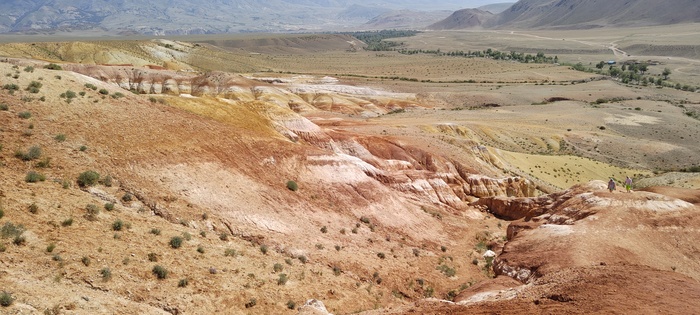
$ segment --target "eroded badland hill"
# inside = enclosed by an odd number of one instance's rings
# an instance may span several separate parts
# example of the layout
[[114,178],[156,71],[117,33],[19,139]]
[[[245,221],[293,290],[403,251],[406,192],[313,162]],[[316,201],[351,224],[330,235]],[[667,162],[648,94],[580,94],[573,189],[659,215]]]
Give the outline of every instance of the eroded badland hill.
[[[624,84],[605,76],[577,71],[563,65],[358,51],[348,35],[282,36],[274,40],[266,35],[254,45],[255,39],[173,41],[167,40],[13,44],[2,45],[0,109],[0,266],[3,314],[308,314],[659,313],[692,314],[700,307],[700,252],[697,247],[700,179],[693,173],[672,172],[697,166],[699,123],[692,115],[700,102],[697,92]],[[634,192],[606,191],[606,179],[634,177]],[[322,301],[326,308],[303,305],[309,298]]]

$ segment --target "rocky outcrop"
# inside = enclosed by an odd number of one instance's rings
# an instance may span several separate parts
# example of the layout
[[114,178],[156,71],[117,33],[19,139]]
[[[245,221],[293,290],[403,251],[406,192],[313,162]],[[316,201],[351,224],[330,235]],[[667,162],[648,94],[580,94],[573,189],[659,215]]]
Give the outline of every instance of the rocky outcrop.
[[482,207],[486,209],[495,216],[501,219],[510,221],[515,220],[524,219],[528,220],[533,217],[541,215],[545,213],[547,209],[547,205],[551,203],[551,199],[546,197],[540,198],[529,198],[507,197],[498,196],[494,197],[488,197],[482,198],[471,204],[478,207]]
[[304,305],[299,308],[298,315],[334,315],[329,313],[322,301],[320,301],[315,299],[311,299],[306,301]]

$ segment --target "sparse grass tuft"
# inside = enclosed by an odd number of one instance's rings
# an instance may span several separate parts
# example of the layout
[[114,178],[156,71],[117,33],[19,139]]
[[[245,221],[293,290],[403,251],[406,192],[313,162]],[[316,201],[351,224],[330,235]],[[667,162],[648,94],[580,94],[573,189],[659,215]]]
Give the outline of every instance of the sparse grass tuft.
[[267,245],[264,245],[264,244],[260,246],[260,250],[262,254],[266,255],[268,251],[268,249]]
[[102,276],[103,281],[109,281],[112,277],[111,269],[107,267],[100,269],[100,273]]
[[124,227],[125,224],[124,223],[122,220],[119,219],[112,223],[112,229],[115,231],[121,231]]
[[178,283],[178,287],[184,287],[188,286],[189,282],[190,281],[186,278],[182,279],[180,279]]
[[277,283],[279,285],[285,285],[287,283],[288,279],[288,278],[287,274],[283,273],[282,272],[279,276]]
[[178,236],[174,236],[176,237],[172,237],[169,243],[172,248],[176,249],[181,247],[183,242],[183,238]]
[[14,299],[11,294],[5,291],[4,290],[1,294],[0,292],[0,306],[5,307],[9,307],[14,301]]
[[18,117],[23,119],[27,119],[31,118],[32,115],[31,112],[25,111],[18,113]]
[[47,180],[46,179],[46,177],[44,175],[32,170],[27,173],[25,177],[25,181],[29,183],[34,183]]
[[153,267],[152,272],[158,279],[163,279],[167,278],[168,274],[168,273],[167,269],[162,266],[158,265],[157,265]]
[[99,214],[100,210],[98,206],[94,204],[89,204],[85,207],[86,211],[85,218],[89,220],[90,221],[96,221]]

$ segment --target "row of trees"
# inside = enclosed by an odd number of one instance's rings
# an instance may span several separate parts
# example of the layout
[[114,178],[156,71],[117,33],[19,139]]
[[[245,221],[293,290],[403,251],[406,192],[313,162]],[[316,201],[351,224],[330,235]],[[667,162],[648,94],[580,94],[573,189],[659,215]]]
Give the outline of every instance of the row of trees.
[[[674,83],[667,80],[673,72],[668,68],[664,68],[660,76],[656,75],[648,75],[649,65],[644,63],[633,63],[623,64],[619,67],[613,64],[608,64],[607,62],[601,61],[595,65],[595,69],[588,67],[580,63],[571,66],[574,70],[596,73],[602,75],[606,75],[619,80],[623,83],[628,84],[635,84],[644,86],[653,85],[664,87],[674,88],[679,90],[695,92],[700,89],[700,87],[694,87],[687,84]],[[605,69],[606,65],[609,68]]]
[[442,56],[465,57],[478,57],[499,60],[510,60],[525,63],[558,63],[558,57],[546,56],[543,52],[539,52],[535,55],[515,52],[516,51],[507,52],[503,52],[489,48],[482,51],[457,51],[443,52],[439,49],[435,50],[431,50],[415,49],[411,50],[407,49],[396,50],[400,53],[409,55],[418,54],[433,54]]
[[356,32],[342,33],[345,34],[350,35],[360,40],[366,44],[365,50],[374,51],[390,51],[397,47],[402,46],[403,42],[385,41],[385,39],[407,37],[413,36],[419,33],[418,31],[410,30],[382,30],[380,31],[370,31]]

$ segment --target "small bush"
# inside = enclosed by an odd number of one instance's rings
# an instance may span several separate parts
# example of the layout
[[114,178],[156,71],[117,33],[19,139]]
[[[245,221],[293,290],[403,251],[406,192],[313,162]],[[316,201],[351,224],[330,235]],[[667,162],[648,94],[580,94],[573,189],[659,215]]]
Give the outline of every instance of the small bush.
[[4,103],[0,103],[0,110],[4,111],[8,111],[9,110],[9,106],[8,105]]
[[34,214],[38,213],[39,209],[38,205],[36,203],[32,203],[28,208],[29,212],[33,214]]
[[113,211],[115,206],[115,204],[110,202],[109,203],[105,203],[104,208],[105,210],[109,211]]
[[152,262],[156,262],[158,261],[158,257],[156,253],[149,253],[147,256],[149,261]]
[[41,83],[36,81],[32,81],[25,89],[27,91],[34,94],[39,93],[41,88],[44,85]]
[[158,279],[163,279],[167,278],[168,272],[163,266],[157,265],[153,267],[152,272]]
[[124,97],[124,94],[120,92],[116,92],[110,96],[113,97],[111,98],[118,99]]
[[27,72],[31,73],[34,72],[34,67],[32,66],[28,66],[24,68],[24,71]]
[[155,235],[159,235],[161,234],[161,230],[156,228],[152,228],[150,231],[150,233]]
[[204,247],[200,245],[200,246],[197,247],[197,252],[201,253],[199,254],[204,254],[205,252],[205,251]]
[[303,263],[304,264],[306,264],[308,262],[308,258],[307,257],[302,255],[303,256],[300,256],[298,257],[299,261]]
[[79,147],[79,151],[83,152],[87,150],[88,149],[87,146],[83,145],[82,145]]
[[52,243],[48,245],[46,249],[47,252],[50,253],[55,249],[56,245]]
[[14,301],[14,299],[11,294],[5,291],[3,291],[0,295],[0,306],[7,307],[9,307]]
[[256,298],[251,298],[245,305],[244,304],[245,308],[250,308],[254,307],[257,303],[257,302]]
[[23,111],[23,112],[18,113],[18,117],[23,119],[27,119],[31,118],[32,115],[31,112],[27,111]]
[[99,271],[102,276],[103,281],[109,281],[112,277],[111,269],[107,267],[104,268]]
[[52,158],[46,157],[40,161],[36,163],[36,167],[41,168],[50,168],[51,166],[51,159]]
[[78,176],[77,183],[82,187],[95,186],[98,182],[100,177],[99,173],[89,170],[91,171],[86,171],[82,173]]
[[7,238],[19,236],[24,233],[25,229],[23,225],[14,225],[14,224],[10,222],[6,222],[0,229],[0,237],[3,238]]
[[267,245],[261,245],[260,247],[260,251],[264,254],[266,255],[268,251],[268,249]]
[[280,273],[277,283],[279,285],[285,285],[287,283],[288,279],[288,278],[287,274],[283,273],[281,275]]
[[187,278],[183,278],[185,279],[180,279],[178,283],[178,287],[185,287],[187,286],[189,282]]
[[53,63],[49,63],[51,64],[44,65],[45,70],[46,69],[53,70],[62,70],[62,67],[60,65]]
[[226,249],[224,253],[224,256],[231,257],[236,257],[237,255],[237,251],[234,249],[228,248],[230,249]]
[[100,88],[99,93],[103,95],[108,95],[109,93],[109,91],[105,89],[101,89]]
[[86,211],[85,218],[89,220],[90,221],[96,221],[99,214],[100,210],[98,206],[94,204],[89,204],[85,207]]
[[386,255],[384,253],[380,252],[381,253],[377,253],[377,256],[381,259],[385,259]]
[[183,242],[183,238],[178,236],[174,236],[176,237],[172,237],[169,243],[172,248],[176,249],[181,247]]
[[19,236],[14,237],[13,242],[14,245],[20,246],[26,244],[26,238],[23,236],[19,235]]
[[293,310],[296,308],[296,303],[294,301],[290,300],[286,303],[288,309]]
[[342,272],[341,268],[337,266],[333,266],[332,270],[334,275],[337,276],[339,276]]
[[279,263],[275,263],[273,267],[274,272],[279,272],[283,271],[284,267],[283,265]]
[[112,229],[115,231],[121,231],[124,227],[124,222],[121,220],[116,220],[112,225]]
[[96,85],[90,83],[86,83],[84,86],[89,89],[96,90],[97,90],[97,86],[94,86]]
[[287,182],[286,185],[287,188],[292,191],[296,191],[298,190],[298,186],[296,182],[291,180]]
[[67,227],[72,225],[73,223],[73,218],[69,218],[62,221],[61,225],[64,227]]
[[81,261],[85,267],[90,266],[91,262],[90,258],[86,256],[83,256],[81,259]]
[[124,202],[131,202],[133,199],[133,195],[127,192],[127,193],[124,194],[121,199]]
[[42,181],[45,181],[46,177],[42,174],[39,173],[35,171],[30,171],[26,174],[25,179],[25,181],[29,183],[34,183]]

